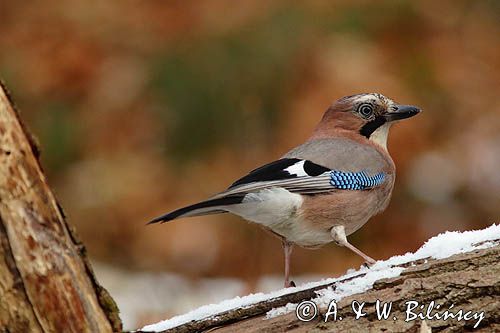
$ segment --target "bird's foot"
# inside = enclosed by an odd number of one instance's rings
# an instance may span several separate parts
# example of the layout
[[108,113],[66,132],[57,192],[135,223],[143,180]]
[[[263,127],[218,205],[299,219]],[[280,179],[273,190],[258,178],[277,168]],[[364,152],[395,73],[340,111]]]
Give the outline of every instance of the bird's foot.
[[365,257],[365,262],[361,265],[364,267],[369,268],[373,266],[376,262],[375,260],[369,257],[367,257],[366,259]]
[[294,281],[285,281],[284,286],[286,288],[292,287],[296,287],[296,285]]

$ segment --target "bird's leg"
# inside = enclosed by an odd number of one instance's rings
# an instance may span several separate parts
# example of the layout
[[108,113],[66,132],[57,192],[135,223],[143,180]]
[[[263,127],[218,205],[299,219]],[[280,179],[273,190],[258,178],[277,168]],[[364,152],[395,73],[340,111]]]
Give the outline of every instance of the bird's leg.
[[345,246],[346,247],[363,258],[368,265],[369,266],[373,265],[376,261],[372,258],[365,254],[347,241],[345,230],[344,226],[340,225],[336,226],[331,229],[331,234],[333,238],[335,243],[341,246]]
[[284,239],[282,241],[284,251],[285,263],[285,276],[284,287],[286,288],[291,287],[295,287],[295,283],[293,281],[289,281],[290,267],[290,259],[293,248],[293,244]]

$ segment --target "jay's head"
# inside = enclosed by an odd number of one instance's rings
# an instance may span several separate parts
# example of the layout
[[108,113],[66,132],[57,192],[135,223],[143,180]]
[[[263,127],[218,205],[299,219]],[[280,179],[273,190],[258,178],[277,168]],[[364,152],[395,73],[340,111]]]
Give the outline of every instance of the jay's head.
[[390,126],[395,122],[404,119],[412,117],[420,112],[419,108],[414,106],[397,104],[392,100],[378,93],[366,93],[343,97],[332,104],[325,113],[315,132],[317,136],[329,136],[344,133],[366,138],[386,148],[387,137]]

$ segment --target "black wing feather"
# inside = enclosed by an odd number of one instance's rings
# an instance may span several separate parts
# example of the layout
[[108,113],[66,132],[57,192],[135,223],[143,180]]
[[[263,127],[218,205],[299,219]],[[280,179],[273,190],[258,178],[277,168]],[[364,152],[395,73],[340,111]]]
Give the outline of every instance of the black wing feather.
[[[207,208],[241,203],[243,199],[243,195],[233,195],[235,196],[230,196],[219,198],[206,200],[189,206],[184,207],[163,215],[156,218],[148,222],[147,224],[152,224],[160,222],[164,223],[177,218],[185,214],[197,209]],[[219,213],[226,212],[222,210],[214,210],[209,212],[205,212],[204,214]]]
[[[289,173],[286,169],[291,166],[302,161],[301,159],[293,158],[283,158],[260,167],[252,171],[247,175],[233,183],[228,189],[231,189],[238,186],[256,182],[273,181],[296,178],[298,175]],[[310,176],[317,176],[322,174],[331,170],[305,159],[303,167],[305,173]]]
[[283,179],[294,178],[298,176],[292,175],[285,170],[285,169],[302,160],[294,158],[285,158],[270,163],[253,170],[250,173],[236,181],[229,187],[229,189],[233,188],[237,186],[254,182],[266,181],[279,180]]

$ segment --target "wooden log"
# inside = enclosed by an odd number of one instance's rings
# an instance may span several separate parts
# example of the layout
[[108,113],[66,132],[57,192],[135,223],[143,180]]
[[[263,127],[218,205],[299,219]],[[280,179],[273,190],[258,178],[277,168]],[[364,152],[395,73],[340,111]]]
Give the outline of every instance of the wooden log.
[[40,166],[38,149],[11,102],[4,86],[0,85],[0,298],[0,332],[121,332],[121,325],[116,305],[105,289],[97,283],[83,246],[76,238],[74,233],[66,222],[64,214],[48,184]]
[[[398,277],[377,281],[371,290],[344,298],[337,305],[338,316],[343,319],[334,321],[331,316],[325,321],[327,308],[318,306],[318,317],[308,322],[299,321],[294,312],[268,319],[264,315],[273,308],[316,298],[318,289],[336,288],[337,283],[363,277],[363,273],[332,283],[266,300],[244,308],[231,310],[201,320],[188,322],[160,333],[180,333],[208,331],[213,332],[394,332],[461,332],[465,331],[484,332],[500,332],[500,234],[493,247],[456,255],[440,260],[431,259],[415,261],[399,266],[405,268]],[[445,310],[452,304],[455,313],[459,308],[465,311],[484,311],[484,317],[477,328],[473,327],[476,321],[454,320],[426,320],[417,319],[405,322],[407,301],[415,301],[422,305],[428,305],[433,300]],[[392,311],[388,320],[378,320],[375,306],[377,299],[384,303],[392,302]],[[353,301],[365,302],[366,315],[356,320],[352,305]]]

